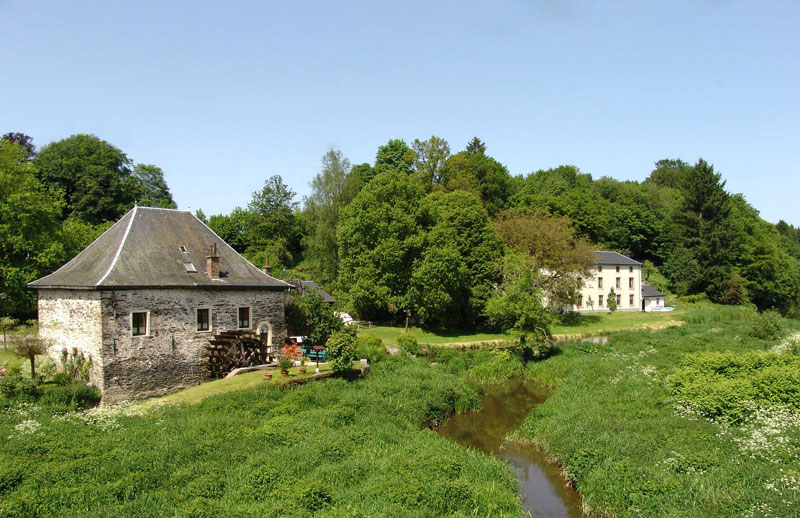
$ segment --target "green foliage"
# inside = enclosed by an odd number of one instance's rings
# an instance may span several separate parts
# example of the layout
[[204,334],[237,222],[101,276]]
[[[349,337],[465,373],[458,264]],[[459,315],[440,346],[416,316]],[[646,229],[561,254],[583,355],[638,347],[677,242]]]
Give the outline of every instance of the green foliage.
[[800,471],[795,449],[800,433],[798,423],[798,357],[790,353],[753,352],[766,344],[748,335],[754,310],[749,307],[730,307],[699,303],[691,309],[709,313],[706,318],[694,317],[696,322],[657,332],[621,332],[591,354],[569,345],[547,360],[527,364],[528,375],[556,387],[548,400],[529,415],[516,437],[534,441],[561,461],[593,514],[624,517],[647,516],[760,516],[762,508],[777,516],[794,515],[794,490],[780,482],[786,474]]
[[311,345],[324,345],[331,335],[342,328],[343,324],[341,319],[335,315],[333,309],[330,304],[325,303],[319,295],[309,294],[297,295],[293,294],[286,297],[285,313],[287,326],[293,335],[307,336]]
[[167,208],[176,209],[177,207],[164,177],[164,173],[162,169],[154,165],[140,164],[136,164],[133,169],[132,175],[138,184],[137,201],[138,205],[148,207]]
[[401,350],[413,355],[419,355],[422,351],[415,336],[409,333],[403,333],[398,335],[396,341]]
[[363,335],[358,337],[356,348],[356,357],[360,359],[367,359],[370,364],[387,359],[389,355],[381,339],[375,336]]
[[499,289],[493,292],[486,306],[486,313],[490,324],[500,329],[512,331],[518,334],[549,334],[548,330],[552,320],[551,314],[547,312],[543,304],[544,293],[541,288],[541,273],[534,269],[529,258],[518,254],[508,254],[503,258],[502,269],[502,282]]
[[281,372],[287,372],[292,365],[292,361],[287,357],[284,356],[279,359],[278,364],[279,368]]
[[608,309],[612,312],[616,311],[617,307],[616,295],[614,287],[612,287],[609,292],[608,294],[607,305]]
[[772,310],[768,310],[759,314],[753,318],[750,334],[755,337],[766,340],[774,340],[782,337],[786,331],[786,327],[783,319],[777,311]]
[[336,232],[341,207],[345,204],[344,184],[351,168],[349,160],[338,150],[331,149],[323,156],[321,172],[315,176],[311,183],[312,193],[305,201],[305,218],[309,234],[303,239],[306,250],[306,258],[312,265],[318,282],[327,284],[335,282],[338,269],[338,246]]
[[47,405],[80,410],[90,408],[98,405],[102,396],[98,389],[79,380],[74,380],[66,384],[60,385],[59,384],[42,386],[41,404]]
[[346,372],[351,368],[351,364],[357,353],[357,339],[355,329],[349,328],[345,328],[332,334],[326,345],[326,352],[329,358],[333,360],[333,371],[337,373],[342,373]]
[[469,376],[474,379],[486,383],[495,383],[504,381],[523,372],[524,367],[520,358],[507,350],[495,350],[491,352],[491,359],[476,366],[469,371]]
[[82,221],[93,224],[116,220],[132,207],[139,191],[139,182],[133,177],[130,169],[132,162],[124,152],[94,135],[79,134],[44,146],[34,161],[38,177],[42,182],[57,189],[61,194],[65,202],[65,216],[71,216]]
[[0,392],[7,400],[16,401],[35,402],[41,396],[41,391],[37,382],[33,379],[29,377],[23,377],[21,374],[12,372],[0,377]]
[[686,357],[680,367],[670,379],[673,397],[677,400],[689,402],[703,416],[737,424],[741,423],[752,415],[755,405],[778,404],[800,409],[800,360],[797,356],[758,352],[737,353],[716,351],[691,354]]

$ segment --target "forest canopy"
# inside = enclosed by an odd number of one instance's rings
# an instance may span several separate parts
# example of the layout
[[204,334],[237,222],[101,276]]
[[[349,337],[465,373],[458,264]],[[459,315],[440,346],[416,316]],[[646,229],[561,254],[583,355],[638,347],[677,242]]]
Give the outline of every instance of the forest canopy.
[[[322,157],[319,173],[312,179],[310,194],[301,200],[279,175],[266,176],[263,187],[229,213],[207,216],[199,209],[196,215],[238,251],[259,266],[268,260],[277,276],[314,279],[337,297],[337,306],[359,318],[380,321],[413,321],[429,327],[462,328],[479,326],[524,327],[530,313],[540,320],[569,304],[595,250],[614,250],[645,263],[649,271],[660,270],[667,282],[659,288],[678,296],[704,293],[714,301],[730,304],[754,303],[761,310],[772,308],[795,316],[800,306],[800,229],[782,220],[776,226],[763,220],[742,194],[728,193],[722,174],[702,158],[691,164],[678,159],[658,160],[642,181],[619,181],[609,177],[595,178],[570,164],[513,177],[479,137],[472,138],[460,151],[435,134],[427,139],[390,139],[376,150],[374,162],[353,165],[341,151],[333,148]],[[23,317],[35,313],[35,296],[25,285],[59,267],[135,204],[175,208],[163,171],[155,165],[134,163],[123,151],[94,135],[75,135],[37,149],[30,136],[8,132],[0,142],[0,240],[2,291],[9,294],[5,311]]]

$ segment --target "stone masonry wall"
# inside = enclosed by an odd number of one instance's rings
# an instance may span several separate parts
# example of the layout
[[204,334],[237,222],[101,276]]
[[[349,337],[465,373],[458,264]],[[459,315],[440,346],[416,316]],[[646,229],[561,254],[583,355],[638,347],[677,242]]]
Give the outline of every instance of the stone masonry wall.
[[100,292],[92,290],[68,290],[42,289],[38,292],[39,335],[48,345],[48,354],[60,365],[62,358],[62,351],[65,347],[71,355],[74,348],[91,357],[92,365],[90,372],[90,382],[102,390],[103,386],[102,324]]
[[[250,290],[157,289],[104,291],[99,294],[103,317],[102,334],[104,403],[162,395],[205,381],[204,353],[211,337],[221,331],[238,329],[238,308],[244,306],[251,307],[251,330],[263,324],[271,328],[273,345],[280,345],[285,334],[284,323],[284,293],[280,291]],[[149,336],[131,336],[131,312],[149,311]],[[200,332],[196,331],[196,312],[197,308],[209,308],[211,312],[211,330]]]

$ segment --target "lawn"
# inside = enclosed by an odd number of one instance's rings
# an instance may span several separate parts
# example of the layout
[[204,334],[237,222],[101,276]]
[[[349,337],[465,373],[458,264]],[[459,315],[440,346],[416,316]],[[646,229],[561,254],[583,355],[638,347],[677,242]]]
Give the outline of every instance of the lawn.
[[[155,401],[170,404],[174,403],[181,404],[197,404],[209,397],[236,391],[247,390],[265,386],[276,386],[285,385],[288,381],[314,377],[315,364],[307,366],[306,374],[301,374],[298,367],[290,368],[288,377],[281,376],[277,369],[269,370],[273,373],[273,377],[270,381],[265,379],[263,370],[244,373],[229,379],[219,379],[207,382],[155,399]],[[331,374],[332,363],[320,363],[320,374]]]
[[[584,314],[564,317],[561,322],[550,329],[557,339],[567,339],[582,336],[599,335],[633,329],[659,328],[684,319],[687,314],[686,305],[678,303],[674,312],[623,312]],[[409,327],[409,333],[415,336],[418,342],[434,345],[486,342],[508,339],[509,335],[502,333],[483,333],[471,331],[429,331],[416,327]],[[376,326],[372,328],[360,328],[358,334],[374,336],[382,339],[387,344],[396,344],[397,336],[405,331],[403,327],[385,326]]]
[[5,361],[9,362],[8,363],[8,367],[16,367],[21,366],[25,359],[20,357],[16,355],[11,347],[7,348],[9,349],[4,348],[0,344],[0,365]]

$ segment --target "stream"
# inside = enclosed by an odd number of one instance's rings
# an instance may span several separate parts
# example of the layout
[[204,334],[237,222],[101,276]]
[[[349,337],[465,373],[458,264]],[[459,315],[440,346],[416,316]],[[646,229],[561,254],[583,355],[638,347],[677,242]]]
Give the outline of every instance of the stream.
[[547,398],[547,391],[541,386],[529,380],[517,378],[504,383],[489,386],[487,394],[481,398],[481,407],[479,411],[454,415],[436,430],[440,435],[465,446],[477,448],[507,461],[514,470],[520,485],[524,510],[532,517],[551,518],[577,518],[581,516],[579,495],[573,490],[566,487],[557,467],[548,463],[544,455],[532,446],[504,442],[504,436],[521,425],[530,411]]

